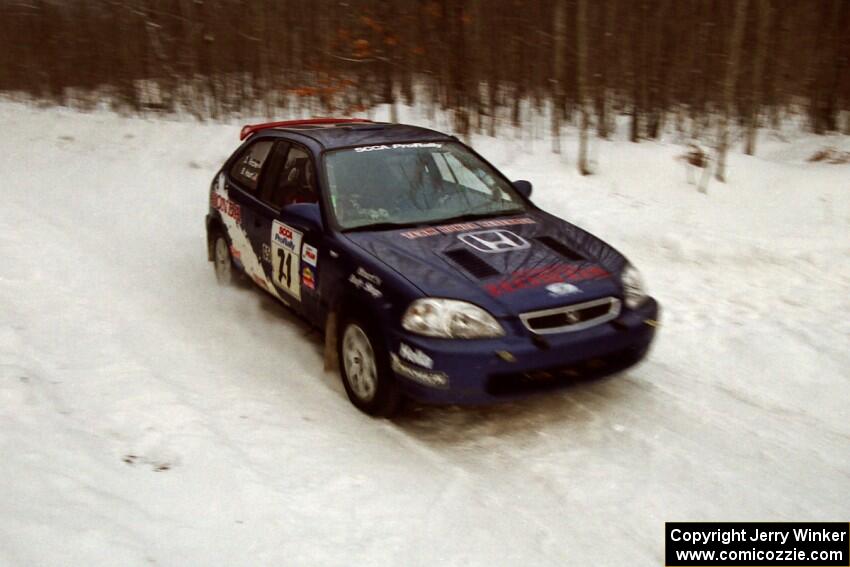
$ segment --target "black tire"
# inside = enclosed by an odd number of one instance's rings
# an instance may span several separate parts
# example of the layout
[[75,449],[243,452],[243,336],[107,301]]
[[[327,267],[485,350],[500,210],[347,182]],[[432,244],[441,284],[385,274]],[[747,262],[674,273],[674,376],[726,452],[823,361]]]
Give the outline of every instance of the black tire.
[[234,266],[229,244],[226,238],[222,232],[217,230],[211,235],[212,256],[212,260],[216,279],[219,284],[225,286],[233,284],[236,278],[236,267]]
[[[365,413],[375,417],[389,417],[397,413],[401,405],[401,397],[395,377],[390,368],[389,356],[377,330],[362,317],[345,316],[338,328],[337,347],[340,376],[348,396],[353,405]],[[371,351],[374,374],[374,383],[369,387],[363,387],[363,382],[368,380],[369,352],[361,352],[360,378],[358,379],[357,365],[352,366],[350,341],[354,338],[366,340]]]

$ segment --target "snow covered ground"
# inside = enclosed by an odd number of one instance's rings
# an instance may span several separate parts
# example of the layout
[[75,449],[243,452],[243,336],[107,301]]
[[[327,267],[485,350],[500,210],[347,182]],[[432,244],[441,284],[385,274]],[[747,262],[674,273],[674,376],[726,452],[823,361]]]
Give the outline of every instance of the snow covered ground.
[[686,183],[680,145],[661,143],[600,142],[598,175],[583,178],[543,141],[477,138],[475,147],[512,176],[534,181],[536,202],[607,239],[631,257],[664,307],[663,327],[648,361],[623,375],[512,404],[480,409],[414,408],[394,422],[369,419],[350,406],[336,375],[322,371],[321,337],[256,289],[218,287],[205,257],[203,224],[209,180],[237,141],[238,127],[42,109],[0,102],[0,452],[0,565],[238,565],[335,566],[339,565],[662,565],[664,520],[848,520],[850,489],[850,165],[807,164],[806,157],[827,143],[847,146],[847,139],[800,136],[786,143],[765,135],[757,157],[731,154],[728,185],[712,182],[705,196]]

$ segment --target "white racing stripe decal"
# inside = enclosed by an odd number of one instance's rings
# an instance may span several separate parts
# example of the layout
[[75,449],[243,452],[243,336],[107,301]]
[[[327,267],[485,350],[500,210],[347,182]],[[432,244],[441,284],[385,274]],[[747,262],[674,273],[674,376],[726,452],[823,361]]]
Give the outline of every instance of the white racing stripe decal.
[[217,181],[214,193],[214,202],[213,206],[221,212],[221,218],[232,244],[231,252],[236,260],[241,263],[246,273],[250,277],[259,285],[277,297],[282,299],[274,287],[269,281],[244,229],[241,224],[241,208],[230,200],[224,176],[220,174]]

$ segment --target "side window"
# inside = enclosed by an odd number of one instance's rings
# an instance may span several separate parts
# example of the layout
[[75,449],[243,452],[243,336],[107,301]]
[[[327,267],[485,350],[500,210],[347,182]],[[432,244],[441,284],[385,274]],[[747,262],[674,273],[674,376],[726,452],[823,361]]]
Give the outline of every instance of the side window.
[[296,203],[314,203],[318,202],[315,174],[315,170],[311,159],[307,151],[297,146],[292,145],[289,150],[285,161],[278,174],[277,181],[272,189],[268,199],[269,204],[277,208]]
[[266,140],[267,141],[259,141],[251,145],[233,165],[230,171],[231,177],[238,183],[253,192],[257,189],[262,168],[268,156],[274,142]]

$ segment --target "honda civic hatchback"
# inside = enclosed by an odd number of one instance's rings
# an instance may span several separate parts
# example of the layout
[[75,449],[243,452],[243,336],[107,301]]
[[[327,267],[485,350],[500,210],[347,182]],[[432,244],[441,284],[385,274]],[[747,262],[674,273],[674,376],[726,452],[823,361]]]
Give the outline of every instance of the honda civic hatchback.
[[645,291],[639,273],[620,252],[577,226],[539,209],[530,199],[532,187],[528,181],[511,181],[458,138],[425,128],[364,120],[329,118],[247,125],[241,130],[242,143],[212,180],[206,225],[208,254],[219,283],[228,283],[241,273],[325,332],[325,365],[338,368],[347,396],[356,407],[370,415],[391,415],[405,397],[428,403],[467,404],[488,403],[559,387],[581,378],[615,373],[643,359],[656,332],[659,306]]

